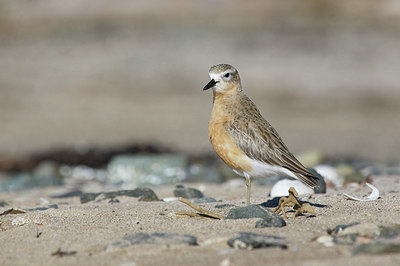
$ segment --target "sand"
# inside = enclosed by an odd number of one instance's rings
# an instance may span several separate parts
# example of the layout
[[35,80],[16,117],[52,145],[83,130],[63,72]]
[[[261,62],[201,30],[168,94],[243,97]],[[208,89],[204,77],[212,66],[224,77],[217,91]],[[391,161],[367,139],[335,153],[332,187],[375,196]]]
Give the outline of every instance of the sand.
[[[400,222],[400,198],[398,197],[400,176],[373,177],[373,184],[380,190],[381,198],[371,202],[358,202],[344,199],[343,192],[358,196],[369,195],[369,189],[365,187],[333,189],[329,188],[326,194],[317,194],[300,198],[323,207],[314,207],[317,214],[314,218],[307,215],[286,219],[287,226],[279,228],[255,228],[255,222],[260,218],[233,220],[217,220],[174,216],[174,211],[190,211],[189,207],[177,201],[167,202],[141,202],[136,198],[118,197],[119,203],[110,203],[106,200],[81,204],[78,197],[56,199],[49,196],[68,190],[64,187],[55,187],[12,193],[0,193],[0,199],[6,201],[8,205],[0,208],[0,213],[11,208],[32,209],[57,203],[58,209],[36,210],[21,214],[11,214],[0,216],[1,238],[0,265],[189,265],[264,265],[269,264],[290,265],[354,265],[358,264],[375,265],[400,265],[400,254],[378,255],[352,255],[350,245],[336,245],[328,248],[315,240],[318,236],[327,235],[327,230],[333,228],[337,225],[357,222],[388,226]],[[134,245],[123,248],[105,248],[111,244],[121,240],[125,235],[137,233],[156,233],[190,234],[196,237],[199,245],[195,246],[183,245]],[[213,206],[220,204],[233,204],[244,207],[245,186],[230,186],[226,184],[191,183],[185,185],[202,189],[205,195],[217,199],[217,203],[208,203],[201,205],[206,209],[226,215],[230,208],[218,209]],[[239,232],[250,232],[284,237],[288,246],[286,250],[275,247],[250,250],[237,250],[227,246],[227,240]],[[267,201],[270,187],[253,185],[252,203],[262,203]],[[174,186],[152,187],[160,198],[172,197]],[[59,250],[72,254],[61,256],[51,255]]]

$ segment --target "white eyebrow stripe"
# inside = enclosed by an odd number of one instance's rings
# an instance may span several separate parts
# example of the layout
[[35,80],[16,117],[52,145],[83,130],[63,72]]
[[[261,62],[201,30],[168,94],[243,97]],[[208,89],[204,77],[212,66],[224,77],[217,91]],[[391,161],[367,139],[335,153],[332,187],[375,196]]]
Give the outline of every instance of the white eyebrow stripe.
[[210,79],[219,80],[220,75],[219,75],[215,73],[209,73],[209,75]]

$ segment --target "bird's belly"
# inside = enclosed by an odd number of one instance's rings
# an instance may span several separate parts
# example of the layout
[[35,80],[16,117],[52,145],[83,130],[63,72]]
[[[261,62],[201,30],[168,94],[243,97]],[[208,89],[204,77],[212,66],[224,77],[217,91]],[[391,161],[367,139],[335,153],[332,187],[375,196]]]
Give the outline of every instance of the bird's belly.
[[297,179],[297,177],[289,170],[280,166],[276,165],[271,165],[264,162],[259,161],[251,159],[251,168],[252,168],[251,172],[248,172],[249,176],[257,178],[258,177],[267,177],[279,174],[279,175],[283,175]]

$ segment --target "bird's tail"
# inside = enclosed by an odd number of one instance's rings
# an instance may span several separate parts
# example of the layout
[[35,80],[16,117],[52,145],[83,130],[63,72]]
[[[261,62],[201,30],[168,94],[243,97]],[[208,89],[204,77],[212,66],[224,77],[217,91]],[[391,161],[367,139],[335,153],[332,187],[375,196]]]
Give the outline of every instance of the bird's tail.
[[307,185],[312,188],[318,187],[319,186],[318,181],[319,181],[319,177],[316,176],[311,173],[303,174],[296,174],[298,173],[294,174],[298,177],[298,179]]

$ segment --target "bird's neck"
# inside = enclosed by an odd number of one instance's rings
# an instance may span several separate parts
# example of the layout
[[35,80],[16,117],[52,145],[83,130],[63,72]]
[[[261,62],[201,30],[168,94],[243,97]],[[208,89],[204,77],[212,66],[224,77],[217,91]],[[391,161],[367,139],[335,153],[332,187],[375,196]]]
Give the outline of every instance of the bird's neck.
[[215,92],[213,94],[213,108],[211,116],[211,122],[224,122],[228,120],[232,119],[233,116],[242,96],[242,92],[238,90],[231,90],[233,91]]

